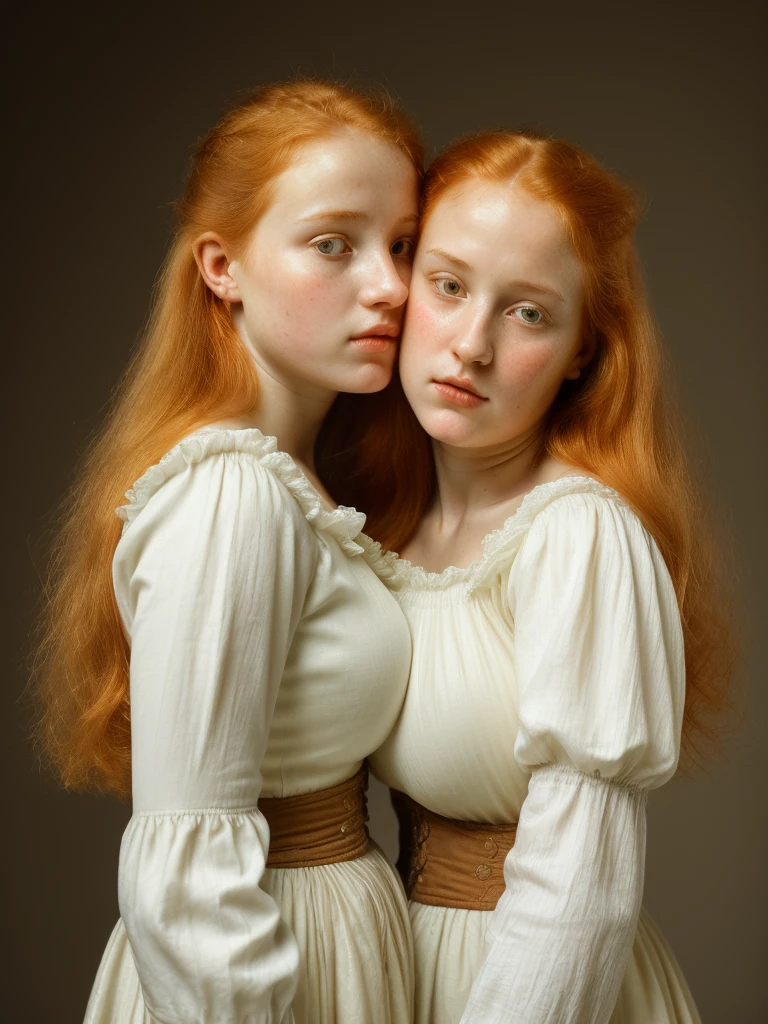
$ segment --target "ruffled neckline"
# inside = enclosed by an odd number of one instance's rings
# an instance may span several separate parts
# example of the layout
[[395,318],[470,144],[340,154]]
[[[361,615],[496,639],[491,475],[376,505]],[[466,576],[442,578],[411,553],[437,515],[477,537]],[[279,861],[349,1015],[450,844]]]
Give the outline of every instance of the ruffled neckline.
[[204,427],[182,440],[144,473],[126,493],[127,504],[115,510],[124,523],[124,531],[136,518],[156,491],[169,479],[192,465],[224,452],[242,452],[252,455],[288,489],[311,525],[318,531],[333,537],[348,556],[364,555],[367,562],[382,579],[387,580],[394,576],[393,559],[397,557],[382,553],[381,546],[362,533],[366,520],[366,515],[352,507],[340,506],[332,510],[326,508],[318,492],[290,455],[278,449],[277,438],[263,434],[258,428],[225,429]]
[[393,573],[392,580],[401,587],[423,591],[444,591],[458,585],[465,585],[469,592],[481,586],[490,586],[503,566],[509,563],[537,515],[556,498],[571,493],[595,493],[616,500],[622,501],[620,494],[615,490],[589,476],[579,474],[561,477],[556,480],[538,485],[526,494],[515,512],[498,528],[487,534],[482,541],[483,554],[465,567],[449,566],[440,572],[428,572],[424,567],[415,565],[407,559],[392,556],[391,569]]

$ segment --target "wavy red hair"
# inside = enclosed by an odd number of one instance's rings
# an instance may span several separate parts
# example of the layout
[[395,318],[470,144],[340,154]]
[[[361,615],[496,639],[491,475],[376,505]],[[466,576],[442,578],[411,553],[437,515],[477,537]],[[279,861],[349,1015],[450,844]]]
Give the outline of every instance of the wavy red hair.
[[53,558],[36,660],[36,674],[40,711],[37,740],[66,787],[110,790],[126,796],[130,793],[129,647],[123,632],[112,586],[111,563],[122,525],[114,513],[128,487],[180,439],[204,423],[248,414],[258,402],[258,383],[253,364],[233,326],[228,307],[205,286],[193,256],[193,242],[206,231],[217,232],[236,255],[269,205],[272,184],[302,145],[350,128],[390,143],[408,156],[420,177],[423,172],[423,150],[417,130],[385,93],[361,93],[331,83],[309,80],[263,87],[235,106],[198,145],[184,195],[177,206],[179,227],[157,284],[148,329],[118,389],[107,422],[87,454],[80,475],[66,503]]
[[[604,481],[622,494],[658,543],[674,583],[682,616],[687,676],[683,745],[687,763],[698,760],[718,745],[718,722],[729,703],[728,691],[735,655],[730,601],[720,582],[720,555],[703,491],[694,478],[684,446],[682,429],[665,385],[669,375],[638,272],[632,234],[641,214],[635,194],[577,146],[530,132],[482,132],[452,145],[433,162],[426,175],[423,216],[425,220],[443,199],[471,181],[510,182],[558,209],[583,268],[585,287],[583,327],[596,341],[596,355],[578,381],[565,381],[549,413],[543,443],[550,455]],[[370,399],[370,416],[353,448],[329,465],[329,483],[338,499],[368,512],[368,532],[396,551],[408,540],[434,496],[435,482],[430,442],[408,406],[396,377],[388,389]]]

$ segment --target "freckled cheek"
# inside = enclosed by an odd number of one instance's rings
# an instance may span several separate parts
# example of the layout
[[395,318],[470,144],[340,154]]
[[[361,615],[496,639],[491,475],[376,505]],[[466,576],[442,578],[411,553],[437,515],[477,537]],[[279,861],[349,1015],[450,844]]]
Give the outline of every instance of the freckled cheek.
[[270,310],[268,318],[276,332],[284,339],[299,347],[303,345],[309,348],[318,337],[349,328],[350,303],[344,290],[335,282],[330,282],[321,275],[304,274],[298,275],[279,275],[274,278],[272,288],[268,284],[264,294]]
[[445,325],[439,315],[427,304],[412,299],[407,306],[403,332],[403,347],[416,357],[435,353],[441,351],[447,344],[447,334]]
[[558,372],[557,362],[555,354],[549,346],[539,345],[531,345],[510,354],[500,367],[501,375],[507,387],[513,392],[547,390],[551,382]]

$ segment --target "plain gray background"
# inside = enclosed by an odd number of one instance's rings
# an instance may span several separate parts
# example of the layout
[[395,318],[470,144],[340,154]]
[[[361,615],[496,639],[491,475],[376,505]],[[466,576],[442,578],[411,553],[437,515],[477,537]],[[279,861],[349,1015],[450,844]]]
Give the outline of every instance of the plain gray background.
[[[99,423],[111,389],[142,326],[153,278],[162,261],[191,146],[242,88],[304,72],[389,87],[422,125],[432,152],[459,134],[484,127],[534,125],[576,141],[645,192],[649,208],[638,238],[652,299],[673,359],[696,450],[741,567],[739,622],[750,637],[744,670],[746,723],[725,758],[691,780],[675,780],[650,798],[646,901],[683,966],[706,1023],[766,1020],[765,941],[765,589],[764,383],[765,206],[764,93],[758,69],[763,36],[758,3],[615,5],[558,3],[387,4],[184,5],[63,7],[49,15],[26,5],[6,24],[10,97],[4,251],[7,304],[4,370],[6,554],[3,641],[7,652],[2,746],[7,792],[5,851],[11,856],[4,913],[11,942],[2,1004],[9,1021],[80,1022],[103,948],[117,917],[117,854],[129,809],[110,798],[65,794],[36,771],[27,738],[29,714],[23,699],[25,642],[39,595],[40,551],[57,502],[72,479],[76,456]],[[380,789],[373,789],[374,831],[392,851],[391,820]]]

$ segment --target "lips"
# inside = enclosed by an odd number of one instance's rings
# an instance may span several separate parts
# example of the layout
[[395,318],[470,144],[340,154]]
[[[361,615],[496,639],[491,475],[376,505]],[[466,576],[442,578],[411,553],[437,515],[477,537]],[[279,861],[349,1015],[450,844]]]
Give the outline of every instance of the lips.
[[435,380],[435,383],[442,384],[447,384],[461,390],[466,391],[482,399],[486,398],[477,389],[469,378],[462,378],[450,376],[439,380]]
[[441,398],[455,405],[465,408],[477,408],[489,399],[479,393],[468,378],[447,377],[441,380],[433,380],[432,385]]
[[400,336],[400,326],[389,323],[380,323],[373,326],[365,332],[351,338],[350,341],[359,349],[369,352],[384,352],[390,349]]
[[370,338],[382,338],[395,339],[399,337],[400,333],[400,329],[399,325],[388,323],[381,323],[374,325],[351,338],[354,341],[364,340]]

